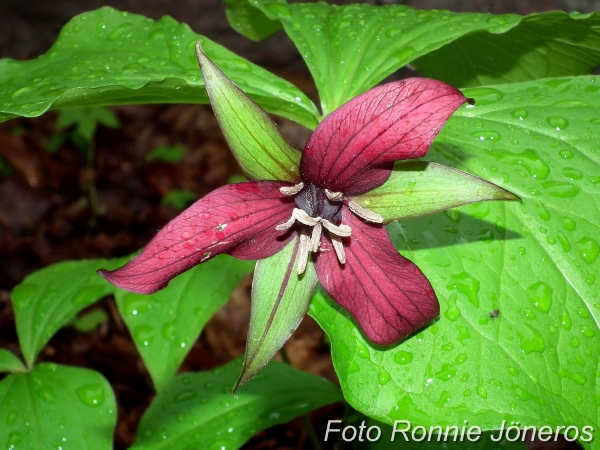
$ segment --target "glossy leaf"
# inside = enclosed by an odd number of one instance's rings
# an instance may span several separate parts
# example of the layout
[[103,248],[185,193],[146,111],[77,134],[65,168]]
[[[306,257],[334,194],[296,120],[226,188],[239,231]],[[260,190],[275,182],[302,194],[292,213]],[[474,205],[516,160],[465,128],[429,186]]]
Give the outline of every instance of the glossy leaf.
[[311,136],[304,149],[300,169],[303,179],[317,186],[350,195],[360,194],[379,186],[389,177],[393,161],[423,157],[434,139],[446,121],[459,106],[467,101],[461,92],[451,86],[433,79],[419,78],[410,78],[397,82],[389,83],[376,87],[346,103],[323,120]]
[[52,265],[37,271],[27,277],[13,289],[11,296],[15,314],[17,332],[22,352],[27,366],[31,367],[39,352],[52,336],[63,326],[67,324],[82,310],[101,298],[113,292],[114,288],[97,276],[96,271],[101,267],[116,267],[124,262],[126,258],[106,260],[97,259],[93,260],[72,261]]
[[179,448],[236,449],[259,431],[280,423],[284,423],[308,411],[342,400],[339,389],[325,379],[299,371],[288,366],[274,361],[267,365],[261,373],[242,387],[232,396],[231,389],[241,370],[241,358],[209,372],[182,374],[172,381],[155,399],[141,420],[133,450],[146,450]]
[[262,369],[285,343],[296,329],[306,313],[317,279],[312,261],[309,260],[306,269],[301,275],[296,272],[299,240],[297,236],[280,252],[268,258],[258,261],[255,269],[252,290],[252,299],[251,314],[243,369],[235,388],[245,383]]
[[242,170],[248,178],[256,180],[275,180],[296,183],[300,182],[300,177],[298,168],[300,160],[300,152],[290,145],[264,110],[254,102],[231,81],[203,52],[199,42],[196,47],[196,52],[212,107],[227,141]]
[[275,226],[289,219],[293,206],[293,199],[283,196],[279,190],[283,183],[260,181],[223,186],[199,200],[166,225],[146,246],[139,255],[122,267],[114,271],[100,270],[98,273],[117,286],[128,291],[147,294],[155,292],[165,287],[171,279],[183,272],[222,253],[226,253],[243,260],[260,259],[270,256],[284,248],[291,235],[282,235],[275,231]]
[[167,288],[151,295],[143,295],[117,290],[115,295],[119,310],[130,331],[136,346],[151,376],[157,391],[161,391],[173,377],[203,328],[217,310],[227,302],[233,289],[239,282],[244,274],[249,273],[252,269],[252,263],[238,260],[225,256],[220,256],[183,273],[174,279]]
[[[150,103],[208,103],[208,98],[202,82],[194,52],[197,35],[189,27],[166,16],[158,21],[106,7],[74,17],[62,30],[58,40],[48,52],[34,60],[21,62],[8,59],[0,60],[0,122],[17,116],[36,117],[48,110],[74,107]],[[266,110],[311,127],[315,127],[317,111],[308,98],[291,84],[252,64],[202,36],[201,41],[205,51],[224,71],[241,88]]]
[[[412,63],[427,76],[442,80],[458,87],[476,86],[525,81],[549,77],[590,74],[593,68],[600,64],[600,37],[595,30],[600,24],[600,13],[582,14],[575,12],[551,11],[543,13],[535,13],[524,17],[519,24],[504,33],[495,34],[481,31],[466,35],[442,47],[419,58]],[[500,21],[504,20],[504,16],[496,16],[496,20]]]
[[22,372],[26,370],[25,366],[23,364],[19,358],[11,352],[5,349],[0,349],[0,373],[5,372]]
[[487,181],[451,167],[431,162],[408,162],[396,164],[388,180],[381,186],[351,199],[363,207],[383,217],[386,223],[397,220],[421,216],[467,204],[491,200],[520,200],[517,196]]
[[[427,157],[443,164],[454,164],[468,172],[502,185],[520,196],[524,202],[486,202],[389,225],[388,230],[403,255],[414,261],[429,279],[441,302],[440,320],[396,347],[379,348],[364,339],[345,311],[322,295],[313,301],[310,312],[330,335],[334,365],[347,401],[361,412],[391,424],[395,418],[426,426],[467,422],[489,429],[498,429],[502,421],[518,421],[520,425],[589,426],[599,429],[597,417],[597,363],[600,346],[599,242],[600,230],[600,130],[598,86],[596,76],[546,80],[466,90],[465,95],[475,97],[476,107],[460,109],[447,123]],[[580,442],[586,448],[594,448],[595,443]]]
[[422,56],[474,31],[485,30],[495,33],[505,32],[520,22],[521,17],[516,15],[494,16],[490,14],[468,13],[454,13],[447,11],[420,11],[404,5],[375,6],[362,4],[340,6],[323,3],[288,4],[275,0],[256,0],[251,3],[258,7],[271,19],[280,20],[288,36],[293,40],[311,72],[319,91],[324,116],[352,98],[366,91],[401,67]]
[[0,382],[0,440],[4,448],[30,450],[53,450],[58,448],[97,449],[111,449],[117,414],[116,401],[110,385],[99,373],[86,369],[45,363],[37,366],[30,372],[10,375]]
[[413,263],[399,255],[392,244],[386,231],[382,225],[365,223],[346,208],[342,209],[342,222],[352,228],[352,234],[345,246],[346,262],[342,266],[339,262],[330,240],[322,240],[315,266],[320,282],[333,299],[351,313],[362,331],[370,340],[380,345],[389,345],[394,344],[423,327],[439,315],[439,305],[434,292],[426,277]]

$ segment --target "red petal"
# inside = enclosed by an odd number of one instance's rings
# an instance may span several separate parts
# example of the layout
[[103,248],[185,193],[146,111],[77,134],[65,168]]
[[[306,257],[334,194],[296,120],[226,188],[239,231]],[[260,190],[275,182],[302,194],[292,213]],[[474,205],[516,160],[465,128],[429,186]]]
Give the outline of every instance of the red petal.
[[343,223],[352,227],[352,235],[348,240],[350,245],[345,245],[346,262],[343,266],[339,263],[328,239],[322,239],[321,249],[326,250],[317,254],[316,267],[319,280],[331,297],[351,313],[366,336],[375,343],[381,345],[389,345],[397,342],[423,327],[439,314],[439,305],[430,283],[417,266],[400,255],[391,243],[388,233],[382,225],[365,224],[362,220],[353,215],[347,208],[343,208]]
[[377,87],[351,100],[336,110],[322,121],[309,140],[303,153],[300,169],[304,180],[332,191],[352,195],[363,193],[380,185],[388,178],[392,161],[423,157],[445,122],[459,106],[467,101],[460,91],[449,85],[436,80],[424,78],[411,78]]
[[221,253],[227,253],[240,259],[261,259],[276,253],[286,245],[292,235],[288,233],[283,235],[275,230],[275,226],[290,219],[293,208],[293,198],[283,196],[278,189],[288,183],[261,181],[249,182],[225,186],[216,190],[195,203],[165,226],[145,248],[142,252],[126,265],[114,271],[99,270],[99,274],[120,288],[137,293],[152,293],[166,286],[169,281],[177,275]]

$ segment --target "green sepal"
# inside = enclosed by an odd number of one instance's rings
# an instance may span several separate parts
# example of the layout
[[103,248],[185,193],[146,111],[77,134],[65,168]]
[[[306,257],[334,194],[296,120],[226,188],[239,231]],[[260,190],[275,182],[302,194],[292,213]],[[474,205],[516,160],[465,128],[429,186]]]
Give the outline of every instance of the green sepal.
[[389,178],[383,185],[366,193],[352,198],[353,201],[372,212],[381,215],[386,223],[396,220],[421,216],[467,204],[485,201],[498,200],[521,201],[518,196],[492,183],[452,167],[432,162],[409,162],[396,164]]
[[253,101],[241,90],[204,54],[198,40],[196,47],[196,53],[210,101],[224,135],[241,168],[249,179],[264,180],[278,180],[296,183],[300,182],[299,165],[301,153],[289,144],[264,110]]
[[7,372],[15,373],[16,372],[25,372],[27,369],[19,358],[11,352],[5,349],[0,349],[0,373]]
[[236,389],[255,375],[262,369],[289,338],[295,330],[308,310],[312,293],[317,282],[317,275],[310,257],[304,272],[299,275],[296,270],[297,259],[299,254],[299,238],[295,237],[281,252],[257,262],[252,287],[252,301],[250,321],[243,369],[234,389]]

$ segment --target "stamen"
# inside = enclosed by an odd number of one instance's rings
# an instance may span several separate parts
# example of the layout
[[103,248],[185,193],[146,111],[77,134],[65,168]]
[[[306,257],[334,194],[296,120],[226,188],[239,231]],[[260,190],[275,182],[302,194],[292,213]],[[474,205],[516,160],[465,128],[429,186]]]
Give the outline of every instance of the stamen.
[[278,231],[283,231],[288,229],[294,224],[296,219],[294,214],[292,214],[291,218],[286,222],[278,225],[274,228]]
[[304,210],[297,208],[296,207],[293,211],[293,217],[300,222],[306,225],[310,226],[314,226],[321,221],[321,218],[319,217],[314,218],[308,215]]
[[297,257],[297,270],[299,275],[305,271],[307,265],[310,249],[311,239],[308,234],[308,232],[304,227],[300,233],[299,240],[299,249]]
[[311,239],[310,244],[312,253],[313,252],[317,252],[320,244],[320,240],[322,231],[322,226],[321,222],[319,222],[313,227]]
[[331,233],[330,234],[331,241],[336,254],[336,255],[338,259],[341,264],[345,264],[346,260],[344,248],[341,237],[338,235]]
[[383,223],[384,220],[382,216],[366,209],[361,206],[357,203],[353,201],[348,201],[348,207],[352,212],[365,220],[376,223]]
[[325,228],[333,234],[343,237],[347,237],[351,235],[351,229],[349,226],[345,225],[341,225],[337,226],[325,219],[322,219],[322,223]]
[[297,194],[300,190],[302,190],[304,186],[304,182],[301,182],[293,186],[286,186],[279,188],[280,192],[284,195],[288,195],[289,196]]
[[329,200],[336,201],[340,200],[341,199],[343,195],[342,192],[333,192],[327,189],[324,190],[324,191]]

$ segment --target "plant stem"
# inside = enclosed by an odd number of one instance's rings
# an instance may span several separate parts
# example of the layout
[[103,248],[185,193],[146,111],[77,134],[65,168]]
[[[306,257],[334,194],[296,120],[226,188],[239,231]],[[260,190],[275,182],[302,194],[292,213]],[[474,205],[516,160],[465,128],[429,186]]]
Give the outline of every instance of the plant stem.
[[[310,441],[312,445],[314,450],[323,450],[321,445],[318,437],[308,413],[304,413],[301,417]],[[283,362],[291,366],[292,366],[290,360],[284,347],[282,347],[279,352],[282,358]]]

